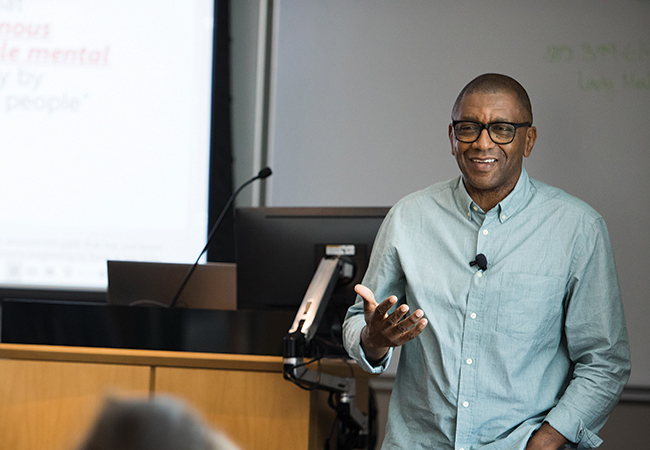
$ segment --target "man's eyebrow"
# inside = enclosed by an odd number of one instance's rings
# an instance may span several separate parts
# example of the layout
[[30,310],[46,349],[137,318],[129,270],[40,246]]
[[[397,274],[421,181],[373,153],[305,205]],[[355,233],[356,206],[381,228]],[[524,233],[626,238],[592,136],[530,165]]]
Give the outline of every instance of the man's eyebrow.
[[[462,116],[458,119],[456,120],[461,121],[468,121],[482,123],[476,116],[468,115],[470,116]],[[493,119],[488,123],[497,123],[501,122],[514,123],[514,121],[510,119],[501,117],[497,117]]]

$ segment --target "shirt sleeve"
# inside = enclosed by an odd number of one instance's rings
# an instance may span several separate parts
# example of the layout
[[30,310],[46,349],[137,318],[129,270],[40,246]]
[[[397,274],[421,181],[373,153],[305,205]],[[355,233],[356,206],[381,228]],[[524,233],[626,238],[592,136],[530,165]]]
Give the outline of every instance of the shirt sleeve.
[[[381,360],[374,364],[369,362],[361,346],[361,331],[365,325],[365,321],[362,303],[357,302],[349,310],[344,325],[344,342],[347,353],[367,372],[378,374],[386,370],[390,362],[394,348],[390,348],[386,356]],[[355,310],[361,309],[360,314]]]
[[[404,277],[396,255],[395,244],[395,217],[393,208],[389,213],[379,229],[372,251],[370,262],[362,283],[372,290],[378,303],[392,295],[396,295],[399,299],[404,297]],[[390,362],[393,352],[392,347],[385,357],[373,365],[368,361],[361,345],[361,332],[366,323],[363,308],[363,299],[358,295],[357,300],[348,310],[343,326],[343,339],[345,348],[349,355],[365,370],[372,373],[380,373],[386,370]]]
[[577,243],[572,264],[573,269],[569,280],[566,303],[565,334],[570,358],[574,365],[572,378],[558,403],[548,414],[545,420],[580,449],[596,448],[602,441],[596,434],[604,424],[611,411],[617,402],[630,373],[630,360],[628,339],[620,293],[610,241],[604,221],[599,217],[581,236],[581,241]]

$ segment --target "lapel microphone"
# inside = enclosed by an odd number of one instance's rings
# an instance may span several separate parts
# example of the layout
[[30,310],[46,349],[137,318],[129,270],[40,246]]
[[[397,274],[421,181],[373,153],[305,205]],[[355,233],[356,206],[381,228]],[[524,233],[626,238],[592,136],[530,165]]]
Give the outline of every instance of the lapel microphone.
[[476,255],[475,260],[472,261],[468,264],[471,266],[478,266],[481,271],[483,271],[487,270],[487,265],[488,265],[486,256],[484,254],[480,253]]

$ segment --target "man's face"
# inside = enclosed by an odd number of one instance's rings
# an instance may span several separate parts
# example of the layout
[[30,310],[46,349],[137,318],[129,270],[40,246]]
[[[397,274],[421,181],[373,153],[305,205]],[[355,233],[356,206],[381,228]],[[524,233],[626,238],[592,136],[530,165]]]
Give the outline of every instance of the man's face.
[[[536,139],[536,127],[524,127],[517,129],[514,140],[508,144],[495,144],[491,139],[486,129],[482,130],[478,139],[472,143],[459,142],[454,136],[452,124],[449,124],[449,136],[452,152],[461,171],[466,189],[473,198],[483,208],[491,202],[482,205],[477,198],[490,198],[494,200],[487,208],[490,209],[509,194],[516,184],[520,176],[524,157],[529,157]],[[460,103],[454,120],[463,120],[479,122],[486,124],[494,122],[504,122],[521,123],[529,120],[524,111],[520,108],[515,95],[507,92],[485,94],[477,93],[465,95]]]

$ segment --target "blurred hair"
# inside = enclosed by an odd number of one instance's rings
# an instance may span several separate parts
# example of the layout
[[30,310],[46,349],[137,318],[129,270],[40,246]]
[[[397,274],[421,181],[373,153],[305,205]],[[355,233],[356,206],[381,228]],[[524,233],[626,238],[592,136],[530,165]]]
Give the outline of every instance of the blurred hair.
[[182,402],[171,397],[161,396],[150,399],[107,399],[94,424],[78,450],[239,450],[236,446],[222,434],[208,427],[197,413]]

